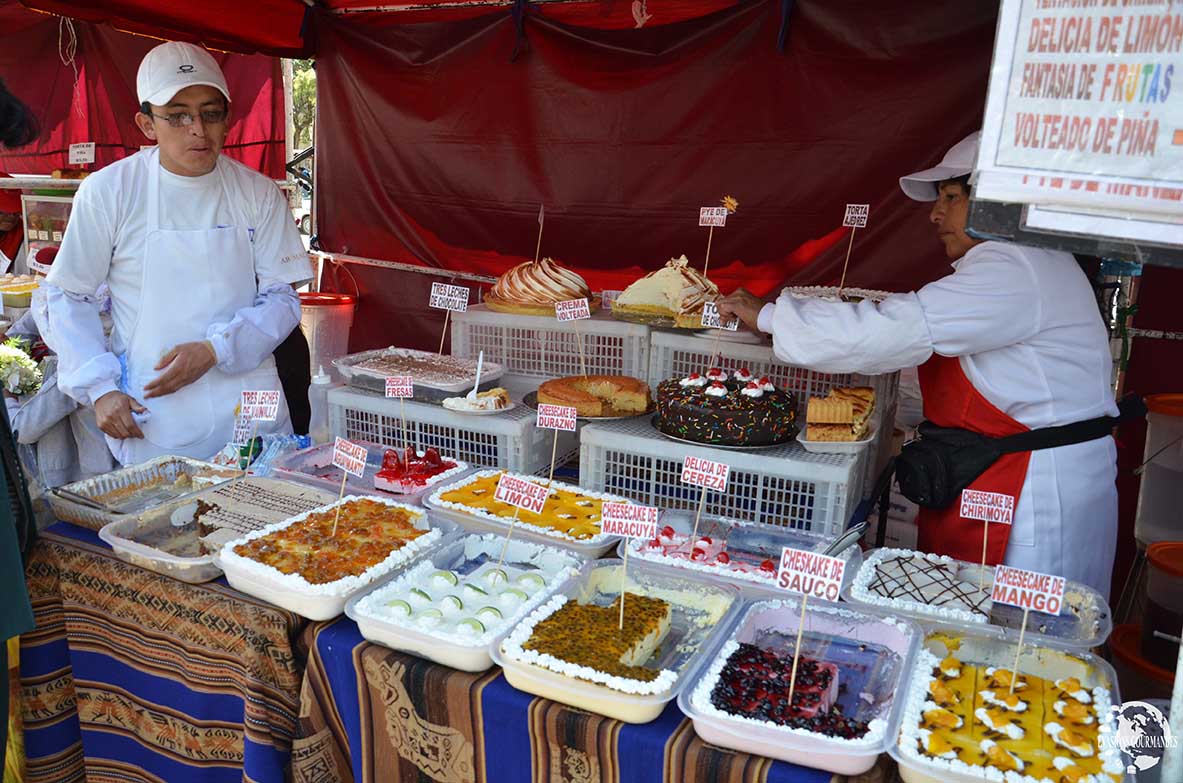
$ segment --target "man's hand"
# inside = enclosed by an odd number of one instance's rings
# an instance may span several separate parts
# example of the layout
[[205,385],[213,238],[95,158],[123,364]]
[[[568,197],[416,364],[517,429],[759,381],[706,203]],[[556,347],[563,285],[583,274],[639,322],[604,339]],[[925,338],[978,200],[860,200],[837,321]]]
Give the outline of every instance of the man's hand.
[[716,305],[722,319],[727,320],[733,317],[739,318],[751,331],[759,333],[758,324],[758,317],[766,302],[740,287],[725,297],[716,301]]
[[115,439],[143,438],[143,433],[132,417],[132,412],[142,413],[147,410],[133,398],[119,391],[111,391],[99,398],[94,407],[98,426],[106,434]]
[[200,341],[180,344],[165,354],[154,369],[159,370],[168,369],[144,387],[145,399],[163,396],[174,392],[198,380],[210,369],[215,366],[217,359],[214,349],[208,341]]

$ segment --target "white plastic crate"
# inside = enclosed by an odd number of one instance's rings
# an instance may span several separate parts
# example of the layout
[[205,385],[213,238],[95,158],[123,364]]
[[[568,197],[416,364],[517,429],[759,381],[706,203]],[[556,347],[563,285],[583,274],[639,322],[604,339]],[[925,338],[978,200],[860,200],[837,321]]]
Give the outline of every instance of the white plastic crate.
[[482,305],[476,305],[461,313],[453,313],[451,330],[452,355],[475,360],[483,349],[486,360],[501,364],[507,374],[545,379],[583,374],[575,329],[582,335],[587,374],[624,375],[639,378],[646,377],[649,366],[649,327],[615,320],[604,311],[597,312],[592,318],[561,323],[552,317],[497,313]]
[[899,373],[868,375],[849,373],[828,374],[786,364],[777,359],[770,345],[754,345],[696,335],[654,330],[650,338],[650,361],[647,379],[654,391],[660,382],[669,378],[679,378],[717,366],[730,370],[746,367],[756,377],[767,376],[775,384],[792,392],[797,396],[798,416],[803,418],[809,396],[824,396],[835,386],[869,386],[875,390],[879,425],[875,440],[867,449],[873,457],[859,479],[862,483],[861,496],[869,495],[875,481],[890,455],[898,393]]
[[[535,428],[536,411],[519,403],[515,409],[496,415],[478,416],[457,413],[433,404],[405,401],[405,409],[408,443],[420,450],[434,446],[444,454],[467,462],[474,466],[495,467],[526,473],[544,474],[549,470],[553,439],[553,430]],[[394,447],[405,445],[399,401],[345,387],[331,389],[328,396],[331,433],[336,436]],[[578,432],[559,432],[556,465],[561,465],[578,455]]]
[[581,432],[580,461],[580,487],[619,494],[642,503],[668,509],[697,509],[701,489],[680,483],[684,457],[693,456],[724,462],[731,466],[727,493],[707,492],[704,513],[768,523],[835,536],[845,528],[859,500],[867,450],[858,455],[816,454],[807,452],[794,441],[783,446],[751,451],[726,450],[686,444],[668,439],[654,429],[648,416],[615,421],[588,423]]

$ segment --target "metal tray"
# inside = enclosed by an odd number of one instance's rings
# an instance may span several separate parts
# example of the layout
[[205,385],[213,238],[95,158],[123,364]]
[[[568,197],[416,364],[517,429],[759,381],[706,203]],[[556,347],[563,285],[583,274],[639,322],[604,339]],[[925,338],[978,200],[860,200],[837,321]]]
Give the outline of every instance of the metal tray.
[[[335,359],[331,362],[350,386],[385,395],[385,379],[394,375],[377,370],[362,368],[357,366],[374,358],[391,357],[408,357],[445,365],[457,365],[459,374],[467,369],[467,376],[461,375],[464,379],[450,383],[430,380],[408,372],[413,377],[415,401],[440,402],[446,398],[471,391],[476,378],[476,361],[430,352],[393,347],[366,351]],[[483,364],[479,390],[483,391],[494,387],[504,373],[503,365],[487,361]]]

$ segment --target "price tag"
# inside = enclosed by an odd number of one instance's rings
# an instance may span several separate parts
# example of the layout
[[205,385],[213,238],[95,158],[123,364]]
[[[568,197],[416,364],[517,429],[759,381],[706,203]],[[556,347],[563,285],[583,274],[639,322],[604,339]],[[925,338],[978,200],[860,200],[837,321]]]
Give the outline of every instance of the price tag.
[[625,503],[605,502],[602,507],[601,526],[603,534],[635,538],[654,539],[657,535],[657,527],[660,510],[655,507],[637,505]]
[[465,312],[468,306],[469,294],[469,289],[465,287],[433,282],[429,302],[429,307],[457,312]]
[[728,213],[726,207],[718,206],[700,207],[699,222],[699,227],[721,227],[725,226]]
[[37,238],[41,241],[50,241],[50,232],[47,230],[36,230]]
[[536,514],[541,514],[550,491],[548,487],[504,473],[499,480],[495,492],[496,500]]
[[337,436],[334,443],[332,464],[349,474],[360,478],[364,475],[368,453],[365,447],[353,443]]
[[623,291],[619,290],[605,290],[600,292],[601,300],[601,306],[605,309],[610,310],[613,303]]
[[995,569],[994,582],[991,595],[993,602],[1009,605],[1022,609],[1058,616],[1062,608],[1066,583],[1064,578],[998,564]]
[[1015,496],[1007,494],[965,489],[961,494],[959,515],[964,518],[1009,525],[1013,524],[1013,517],[1015,502]]
[[557,320],[561,322],[591,318],[588,298],[581,298],[579,299],[561,301],[555,303],[555,312]]
[[843,227],[864,228],[867,224],[869,213],[869,204],[846,204],[843,222]]
[[719,312],[716,303],[707,301],[704,305],[701,322],[704,327],[734,331],[738,329],[739,320],[736,318],[732,318],[724,322]]
[[40,273],[44,275],[48,275],[50,271],[51,267],[34,260],[28,258],[27,263],[28,268],[32,271]]
[[242,416],[236,416],[232,436],[231,443],[236,446],[246,446],[250,443],[252,428],[249,419]]
[[277,419],[280,401],[280,392],[275,390],[247,391],[243,390],[240,396],[240,417],[248,421],[252,420],[273,421]]
[[777,585],[780,589],[804,595],[811,598],[819,598],[830,601],[838,601],[841,592],[846,562],[842,559],[784,546],[777,574]]
[[71,166],[75,165],[88,164],[93,163],[95,159],[95,142],[86,142],[84,143],[76,143],[69,145],[68,154],[68,162]]
[[412,398],[414,395],[412,376],[394,376],[385,378],[385,398]]
[[721,492],[726,490],[730,468],[727,464],[687,455],[684,460],[681,476],[681,482],[714,490]]
[[567,431],[576,431],[577,409],[573,407],[562,406],[540,403],[537,410],[536,427]]
[[58,243],[62,242],[63,238],[63,232],[59,231],[53,231],[51,235],[51,241]]

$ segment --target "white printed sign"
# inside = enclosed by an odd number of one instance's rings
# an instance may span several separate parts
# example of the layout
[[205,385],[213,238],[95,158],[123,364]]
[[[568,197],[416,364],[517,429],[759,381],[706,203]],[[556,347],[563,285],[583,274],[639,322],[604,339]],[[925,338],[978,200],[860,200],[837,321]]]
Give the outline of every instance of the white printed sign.
[[843,222],[844,227],[862,228],[866,227],[869,214],[869,204],[846,204]]
[[555,312],[557,320],[561,322],[591,318],[588,298],[581,298],[579,299],[561,301],[555,303]]
[[95,159],[95,143],[92,142],[70,144],[68,150],[68,164],[72,166],[93,163]]
[[240,416],[247,420],[254,420],[273,421],[277,419],[280,402],[280,392],[275,390],[247,391],[243,390],[240,396]]
[[504,473],[499,480],[495,492],[495,499],[514,506],[525,511],[541,514],[550,491],[548,487]]
[[732,318],[724,322],[718,310],[717,305],[713,302],[706,302],[704,305],[701,322],[704,327],[734,331],[738,329],[739,320],[736,318]]
[[251,440],[252,434],[252,427],[249,419],[241,416],[236,416],[232,436],[231,443],[236,446],[247,446]]
[[27,265],[30,270],[41,274],[48,275],[51,269],[51,267],[30,258],[31,259],[27,259]]
[[1009,525],[1013,524],[1015,496],[1007,494],[965,489],[961,493],[959,515],[964,518]]
[[50,241],[50,232],[47,230],[36,230],[37,240],[44,241]]
[[1014,606],[1021,609],[1054,615],[1058,615],[1062,608],[1066,582],[1064,578],[998,564],[995,569],[994,582],[991,595],[993,603]]
[[776,584],[781,589],[804,595],[811,598],[819,598],[830,601],[838,601],[841,592],[846,562],[840,558],[832,557],[809,551],[783,547],[778,571]]
[[726,490],[730,468],[727,464],[687,455],[684,460],[681,476],[681,482],[722,492]]
[[657,537],[657,527],[660,511],[657,507],[630,504],[626,503],[604,502],[602,507],[601,530],[606,535],[613,535],[631,538],[640,538],[651,539]]
[[728,214],[726,207],[705,206],[700,208],[699,223],[699,227],[724,227]]
[[413,380],[413,376],[393,376],[385,378],[385,398],[412,398],[414,395]]
[[469,294],[469,289],[465,287],[433,282],[429,302],[429,307],[457,312],[465,312],[468,306]]
[[1183,198],[1183,95],[1178,87],[1183,39],[1183,19],[1174,0],[1055,2],[1048,0],[1002,0],[974,191],[975,198],[1178,215]]
[[540,403],[537,408],[536,427],[566,431],[576,431],[577,409],[573,407],[553,405]]
[[332,464],[349,474],[360,478],[364,475],[368,453],[366,448],[339,437],[335,438],[332,460]]

